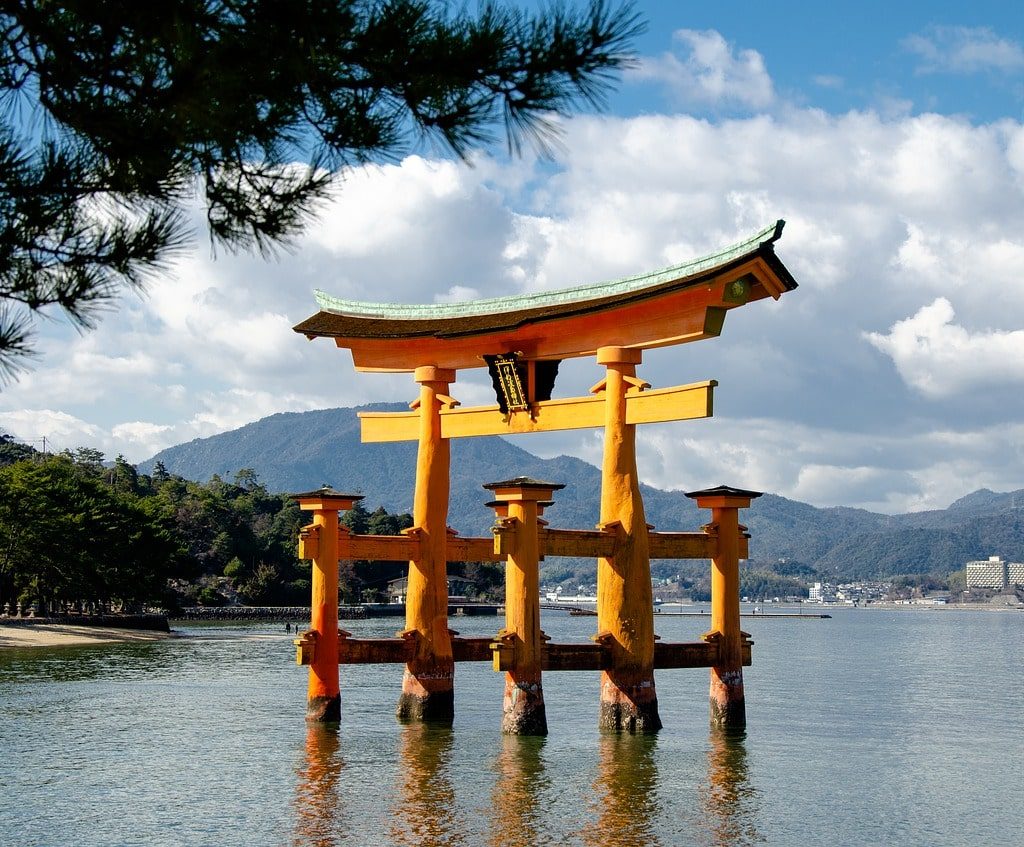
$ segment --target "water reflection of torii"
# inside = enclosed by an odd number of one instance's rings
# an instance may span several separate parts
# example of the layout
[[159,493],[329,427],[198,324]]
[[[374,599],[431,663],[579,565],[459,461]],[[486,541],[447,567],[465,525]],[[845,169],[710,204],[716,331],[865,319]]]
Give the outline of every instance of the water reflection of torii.
[[[654,390],[635,374],[644,350],[718,336],[728,310],[794,289],[797,284],[773,251],[782,229],[781,220],[746,241],[699,260],[615,282],[507,298],[425,306],[357,303],[317,293],[320,310],[294,329],[310,338],[327,337],[350,351],[359,372],[411,372],[421,388],[410,413],[361,413],[363,442],[418,441],[413,528],[402,538],[356,536],[337,529],[337,513],[360,498],[327,489],[296,495],[303,508],[314,512],[314,522],[303,531],[299,555],[313,560],[313,627],[299,643],[300,661],[310,665],[309,719],[334,722],[340,717],[337,663],[397,661],[406,663],[398,715],[411,720],[452,721],[454,661],[493,659],[496,669],[506,671],[505,732],[546,733],[540,670],[601,669],[600,724],[605,728],[652,731],[660,727],[653,673],[656,667],[712,667],[712,719],[729,724],[743,721],[742,664],[749,663],[749,639],[739,630],[738,559],[746,556],[747,537],[737,515],[758,493],[724,487],[691,493],[700,507],[712,509],[712,522],[700,533],[655,533],[646,523],[635,457],[635,425],[711,416],[714,381]],[[520,478],[491,484],[498,521],[493,539],[458,538],[447,528],[451,438],[604,427],[600,525],[596,531],[554,530],[539,519],[540,507],[561,485]],[[345,558],[410,561],[405,626],[400,639],[372,641],[339,637],[337,627],[337,559]],[[598,631],[591,645],[546,644],[541,630],[536,561],[545,555],[594,556],[598,559]],[[701,643],[655,645],[649,559],[712,559],[712,627]],[[507,561],[506,626],[497,639],[456,639],[448,629],[446,568],[449,561]],[[606,372],[588,397],[550,399],[558,363],[567,357],[595,356]],[[488,366],[497,391],[498,405],[463,409],[449,392],[458,369]]]
[[[416,723],[406,724],[399,739],[397,779],[390,808],[381,806],[380,787],[362,777],[346,787],[341,778],[344,771],[337,728],[312,722],[307,735],[303,760],[298,770],[294,845],[322,847],[366,839],[366,827],[384,837],[379,827],[385,820],[387,841],[396,845],[431,845],[447,847],[486,843],[490,847],[511,847],[560,841],[568,827],[588,847],[705,843],[721,847],[737,847],[764,842],[758,828],[759,794],[749,776],[743,732],[713,726],[705,755],[706,771],[694,780],[700,803],[694,806],[664,787],[665,754],[658,755],[656,738],[648,735],[601,734],[590,789],[573,798],[578,808],[564,817],[564,806],[551,802],[551,791],[562,795],[566,787],[546,771],[543,738],[507,736],[494,754],[490,803],[482,803],[481,788],[488,769],[478,773],[471,788],[458,781],[458,765],[453,762],[454,732],[448,727]],[[380,819],[352,821],[347,814],[354,791],[361,803],[370,800]],[[471,817],[458,798],[460,784],[473,797]]]

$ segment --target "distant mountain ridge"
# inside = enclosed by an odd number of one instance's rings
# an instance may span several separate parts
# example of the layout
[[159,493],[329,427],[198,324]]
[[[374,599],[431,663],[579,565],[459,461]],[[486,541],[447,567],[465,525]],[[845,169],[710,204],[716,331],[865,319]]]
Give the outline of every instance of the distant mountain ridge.
[[[819,508],[769,493],[756,500],[743,519],[751,530],[751,558],[766,565],[784,559],[808,564],[829,575],[854,578],[884,577],[904,573],[946,573],[963,568],[965,561],[996,555],[1015,561],[1024,561],[1024,490],[1002,493],[982,489],[956,500],[948,509],[891,516],[845,507]],[[393,512],[411,511],[417,448],[414,443],[364,444],[360,442],[357,412],[372,409],[401,410],[401,405],[376,404],[371,406],[276,414],[228,432],[167,448],[138,466],[147,474],[159,460],[169,472],[203,482],[216,473],[228,480],[241,468],[253,468],[271,491],[304,491],[326,483],[365,495],[364,505],[371,511],[381,505]],[[555,527],[590,528],[599,520],[600,469],[571,456],[542,459],[497,436],[452,441],[450,524],[464,534],[481,534],[488,529],[494,515],[482,505],[490,498],[482,485],[520,474],[567,484],[545,516]],[[695,530],[709,518],[681,493],[642,486],[647,520],[661,530]],[[654,563],[654,571],[677,572],[674,563]]]

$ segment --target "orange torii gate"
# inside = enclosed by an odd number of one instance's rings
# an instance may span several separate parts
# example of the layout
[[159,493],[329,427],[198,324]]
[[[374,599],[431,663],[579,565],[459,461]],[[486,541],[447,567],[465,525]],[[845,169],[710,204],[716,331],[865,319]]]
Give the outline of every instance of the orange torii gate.
[[[310,665],[308,719],[333,722],[340,718],[339,663],[404,662],[406,666],[398,709],[400,719],[451,721],[454,713],[454,663],[461,660],[491,660],[506,676],[504,731],[525,734],[546,733],[541,670],[601,670],[600,726],[650,732],[660,728],[653,669],[710,666],[712,721],[735,726],[744,722],[742,664],[750,664],[750,640],[739,628],[738,561],[747,556],[747,536],[737,514],[759,493],[724,487],[687,494],[712,512],[712,521],[698,533],[654,533],[645,520],[635,457],[635,425],[710,417],[715,381],[652,390],[636,373],[643,350],[719,336],[728,310],[794,289],[797,283],[773,251],[784,225],[781,220],[745,241],[707,257],[651,273],[606,283],[509,298],[420,306],[342,301],[317,291],[318,312],[294,328],[309,338],[328,337],[351,352],[358,372],[411,372],[421,388],[408,413],[361,412],[363,442],[418,441],[413,527],[402,537],[356,536],[338,526],[338,514],[361,498],[326,488],[295,496],[315,517],[300,538],[300,557],[313,559],[312,629],[297,641],[300,663]],[[447,527],[451,438],[604,426],[600,523],[595,531],[551,530],[539,516],[560,484],[520,478],[492,483],[496,521],[493,538],[460,538]],[[395,639],[353,639],[337,625],[338,558],[410,561],[405,628]],[[544,555],[595,556],[598,561],[598,631],[591,644],[550,645],[540,629],[537,564]],[[700,643],[660,644],[654,634],[650,558],[699,558],[712,560],[712,627]],[[447,627],[447,565],[449,561],[506,561],[506,626],[495,639],[461,639]],[[551,398],[560,360],[593,355],[606,372],[587,397]],[[499,403],[464,409],[449,391],[459,369],[487,366]]]

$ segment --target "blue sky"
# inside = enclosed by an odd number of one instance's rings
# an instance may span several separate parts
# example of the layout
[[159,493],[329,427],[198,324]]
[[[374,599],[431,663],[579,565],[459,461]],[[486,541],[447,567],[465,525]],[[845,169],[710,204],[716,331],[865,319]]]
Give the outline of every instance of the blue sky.
[[[788,101],[831,111],[885,107],[886,100],[904,101],[913,113],[933,111],[962,114],[979,121],[1008,117],[1022,118],[1024,107],[1024,82],[1020,73],[1024,52],[1024,14],[1011,2],[876,2],[833,4],[805,2],[667,2],[640,3],[649,28],[638,45],[648,56],[666,52],[666,36],[681,29],[718,32],[741,49],[754,49],[762,56],[777,89]],[[624,88],[615,103],[615,110],[630,114],[665,106],[631,87]]]
[[[644,428],[638,444],[642,473],[654,485],[688,490],[722,483],[775,492],[819,505],[848,505],[893,512],[942,507],[970,490],[1024,488],[1024,44],[1024,17],[1008,3],[771,4],[641,2],[649,29],[637,44],[641,57],[610,98],[608,112],[563,120],[561,147],[553,162],[505,158],[500,147],[480,153],[470,166],[423,154],[350,172],[333,201],[293,251],[268,262],[249,256],[213,255],[201,235],[194,251],[153,284],[146,299],[127,294],[96,331],[81,336],[59,319],[42,323],[40,354],[33,371],[0,393],[0,426],[30,441],[46,436],[57,448],[90,445],[138,461],[171,444],[224,431],[276,412],[413,398],[416,389],[409,375],[355,375],[348,353],[292,334],[291,327],[314,311],[313,288],[351,299],[432,302],[558,288],[664,267],[739,240],[780,217],[788,221],[778,251],[801,285],[777,303],[757,303],[731,314],[721,339],[648,353],[640,373],[657,386],[719,379],[714,419]],[[599,463],[601,434],[577,432],[521,441],[524,447],[546,455],[565,452]],[[580,361],[565,366],[558,391],[579,394],[597,380],[596,365]],[[452,391],[465,405],[488,402],[487,380],[466,371]]]

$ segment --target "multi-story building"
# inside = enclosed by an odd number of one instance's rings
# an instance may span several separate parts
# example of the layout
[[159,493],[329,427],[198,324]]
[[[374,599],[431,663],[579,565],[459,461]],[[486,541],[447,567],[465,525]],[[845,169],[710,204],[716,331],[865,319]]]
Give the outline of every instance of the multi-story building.
[[1018,563],[1010,562],[1007,566],[1007,584],[1010,586],[1015,586],[1020,588],[1024,588],[1024,563]]
[[999,591],[1005,589],[1009,583],[1008,563],[1001,560],[1000,556],[990,556],[987,560],[971,561],[966,563],[966,588],[985,588]]
[[836,601],[835,588],[832,584],[826,582],[816,582],[808,588],[808,602],[813,603],[832,603]]

